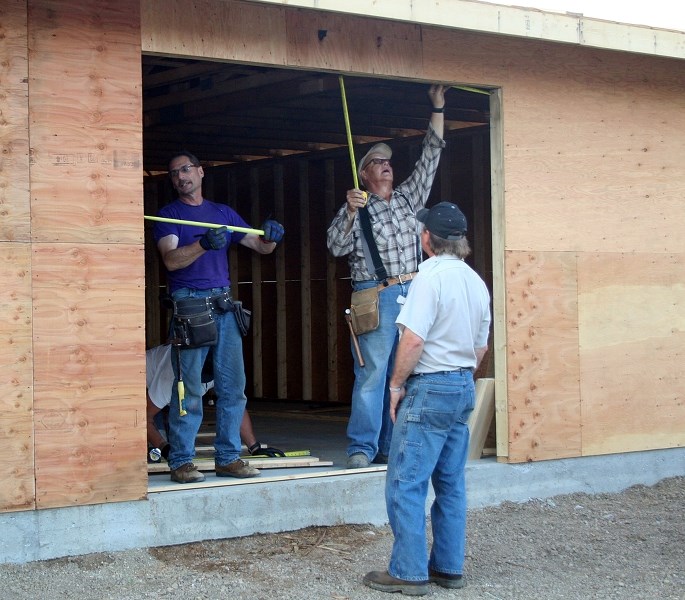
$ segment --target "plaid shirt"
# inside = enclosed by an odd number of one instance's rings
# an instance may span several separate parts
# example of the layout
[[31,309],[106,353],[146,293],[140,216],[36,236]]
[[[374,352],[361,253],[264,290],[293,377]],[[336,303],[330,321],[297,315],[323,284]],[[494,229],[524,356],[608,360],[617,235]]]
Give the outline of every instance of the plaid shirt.
[[[389,277],[410,273],[416,271],[421,258],[419,235],[420,230],[415,216],[419,209],[424,207],[428,198],[445,141],[436,134],[430,124],[422,145],[422,153],[411,175],[401,184],[394,189],[389,203],[375,194],[369,193],[367,204],[373,233],[381,260]],[[327,245],[330,252],[337,257],[348,255],[351,277],[354,282],[373,280],[373,264],[367,265],[362,242],[362,232],[360,220],[356,212],[350,232],[346,233],[348,225],[346,202],[336,214],[327,232]]]

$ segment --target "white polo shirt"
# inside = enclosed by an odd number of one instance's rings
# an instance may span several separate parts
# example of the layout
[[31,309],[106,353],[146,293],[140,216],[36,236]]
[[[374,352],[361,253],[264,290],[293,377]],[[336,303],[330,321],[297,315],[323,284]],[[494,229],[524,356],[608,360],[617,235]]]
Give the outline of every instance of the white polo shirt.
[[460,367],[475,368],[477,360],[474,349],[486,347],[490,324],[490,296],[485,284],[478,274],[462,260],[452,255],[439,255],[430,258],[419,265],[419,273],[412,282],[405,302],[396,320],[401,333],[403,327],[407,327],[424,340],[423,352],[414,370],[415,373],[429,373],[454,370]]

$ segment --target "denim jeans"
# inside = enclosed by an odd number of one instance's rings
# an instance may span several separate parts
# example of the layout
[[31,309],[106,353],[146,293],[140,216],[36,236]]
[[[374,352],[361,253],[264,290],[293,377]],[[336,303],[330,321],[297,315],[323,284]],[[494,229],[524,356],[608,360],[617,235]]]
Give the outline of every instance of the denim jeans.
[[[361,335],[358,339],[365,366],[360,368],[353,348],[355,379],[352,394],[351,413],[347,429],[348,445],[347,454],[364,453],[370,461],[379,453],[388,455],[392,430],[392,423],[389,417],[389,402],[388,381],[391,375],[394,362],[394,354],[398,341],[398,330],[395,322],[401,307],[397,300],[399,296],[406,297],[411,281],[403,284],[395,284],[379,291],[379,309],[380,317],[378,329]],[[375,286],[379,283],[370,281],[354,284],[355,291]]]
[[[241,448],[240,427],[246,404],[242,338],[238,328],[234,313],[214,314],[218,331],[218,343],[212,347],[216,416],[215,458],[216,464],[225,465],[239,458]],[[169,412],[170,446],[169,465],[172,470],[192,461],[195,455],[195,442],[203,417],[202,394],[204,388],[202,384],[202,368],[210,347],[181,350],[181,372],[185,390],[184,408],[188,414],[180,417],[177,382],[174,382]],[[174,300],[205,297],[222,293],[229,288],[217,288],[206,290],[194,290],[183,288],[173,293]],[[172,348],[172,357],[176,378],[178,374],[177,351]]]
[[[389,521],[395,538],[388,569],[390,575],[407,581],[423,581],[428,579],[428,568],[450,574],[462,574],[465,554],[466,519],[466,494],[464,469],[469,447],[469,432],[466,423],[474,407],[475,391],[472,373],[468,371],[412,376],[408,381],[406,395],[400,404],[392,438],[386,481],[385,495]],[[432,547],[429,560],[427,552],[425,509],[429,479],[433,484],[435,499],[431,507]]]

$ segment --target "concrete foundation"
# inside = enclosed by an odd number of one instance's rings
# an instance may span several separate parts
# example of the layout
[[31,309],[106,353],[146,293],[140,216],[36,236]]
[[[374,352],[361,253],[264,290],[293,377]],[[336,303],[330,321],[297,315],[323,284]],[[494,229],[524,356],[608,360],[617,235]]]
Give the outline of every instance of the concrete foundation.
[[[387,523],[384,499],[385,469],[377,468],[362,472],[339,470],[308,478],[301,471],[291,480],[283,470],[276,475],[264,472],[260,480],[232,481],[231,485],[174,491],[150,491],[147,500],[140,501],[0,514],[0,563],[21,563],[74,555],[170,545],[197,541],[294,530],[310,526],[368,523],[379,526]],[[470,509],[497,505],[505,501],[521,502],[575,492],[598,493],[615,493],[637,484],[652,485],[665,478],[685,475],[685,448],[510,465],[497,463],[493,458],[470,462],[467,467],[467,489]]]

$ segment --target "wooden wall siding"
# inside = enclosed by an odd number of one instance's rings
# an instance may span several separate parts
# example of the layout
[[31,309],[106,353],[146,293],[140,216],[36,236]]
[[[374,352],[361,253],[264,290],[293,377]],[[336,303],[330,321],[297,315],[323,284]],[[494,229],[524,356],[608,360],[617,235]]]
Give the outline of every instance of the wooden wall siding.
[[573,253],[540,253],[507,251],[505,265],[507,280],[507,352],[509,403],[508,456],[517,462],[581,455],[581,426],[580,375],[578,351],[578,305],[576,257]]
[[286,65],[285,43],[284,9],[268,10],[248,2],[205,0],[195,0],[192,5],[176,0],[143,0],[139,2],[142,27],[142,43],[144,52],[213,58],[279,65]]
[[18,241],[27,242],[30,238],[30,213],[28,131],[28,46],[26,22],[26,0],[9,0],[0,6],[0,118],[2,125],[0,129],[0,241]]
[[0,241],[0,261],[3,265],[0,292],[0,363],[3,367],[0,379],[0,446],[2,450],[2,459],[0,463],[0,477],[4,483],[0,486],[0,512],[35,508],[35,488],[33,472],[34,455],[32,378],[33,374],[31,297],[31,251],[30,244]]
[[4,457],[0,464],[0,474],[3,484],[0,488],[0,512],[35,509],[35,486],[33,474],[33,408],[32,377],[33,373],[31,291],[30,216],[28,141],[28,46],[26,4],[24,0],[11,0],[0,5],[0,142],[0,261],[3,265],[0,281],[0,363],[3,367],[0,379],[0,443]]
[[619,452],[626,449],[645,450],[674,446],[685,446],[685,428],[682,423],[685,410],[685,382],[681,373],[685,358],[685,256],[681,254],[644,253],[590,254],[581,255],[578,264],[578,296],[583,446],[583,454],[597,454]]
[[405,78],[422,78],[422,51],[421,26],[391,21],[380,21],[325,12],[301,10],[292,10],[285,13],[285,24],[287,32],[287,57],[289,66],[310,67],[316,65],[316,69],[328,69],[345,72],[377,74]]
[[144,337],[144,249],[143,240],[141,83],[139,9],[137,1],[29,1],[28,22],[30,61],[29,131],[31,151],[30,179],[32,228],[33,354],[36,504],[38,508],[138,499],[146,495]]
[[142,166],[141,71],[138,14],[138,1],[115,2],[42,1],[29,2],[30,87],[29,108],[31,152],[31,203],[32,235],[34,241],[64,241],[142,244],[142,207],[140,194]]
[[142,498],[147,490],[145,454],[145,363],[143,341],[143,313],[144,263],[143,248],[137,245],[71,244],[38,244],[33,249],[34,376],[37,506],[41,508]]

